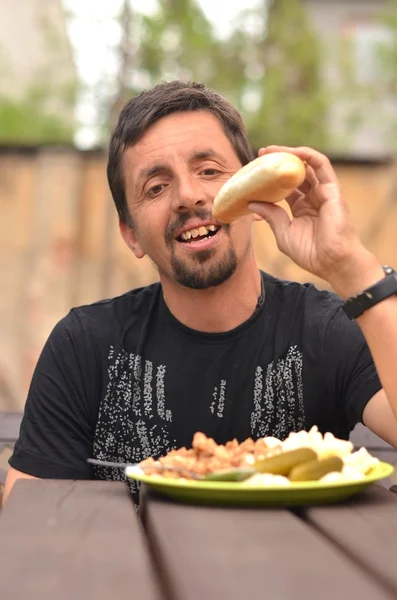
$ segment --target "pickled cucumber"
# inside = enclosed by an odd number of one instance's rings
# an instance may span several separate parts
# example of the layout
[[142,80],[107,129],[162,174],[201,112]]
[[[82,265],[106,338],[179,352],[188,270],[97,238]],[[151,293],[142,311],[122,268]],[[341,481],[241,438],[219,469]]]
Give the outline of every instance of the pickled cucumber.
[[253,475],[258,472],[254,468],[250,467],[235,467],[237,468],[226,469],[207,474],[203,476],[203,480],[214,481],[219,481],[234,482],[243,481],[247,479]]
[[257,460],[254,464],[255,469],[261,473],[269,473],[279,475],[288,476],[292,469],[298,465],[312,461],[317,460],[317,455],[315,451],[309,448],[299,448],[293,450],[287,451],[268,458]]
[[339,457],[333,456],[327,458],[314,460],[300,464],[294,467],[289,474],[290,481],[311,481],[319,479],[328,473],[333,472],[338,472],[342,471],[343,465],[343,460]]

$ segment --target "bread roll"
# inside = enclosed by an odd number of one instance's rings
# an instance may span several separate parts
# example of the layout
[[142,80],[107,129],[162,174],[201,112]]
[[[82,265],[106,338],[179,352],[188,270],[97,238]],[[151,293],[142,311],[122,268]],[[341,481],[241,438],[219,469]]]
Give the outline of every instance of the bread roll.
[[257,201],[275,203],[279,202],[287,197],[293,190],[304,182],[306,173],[303,161],[295,155],[285,152],[276,152],[260,156],[243,167],[238,171],[224,184],[214,200],[213,207],[213,215],[215,219],[225,223],[230,223],[240,217],[251,213],[247,206],[249,202]]

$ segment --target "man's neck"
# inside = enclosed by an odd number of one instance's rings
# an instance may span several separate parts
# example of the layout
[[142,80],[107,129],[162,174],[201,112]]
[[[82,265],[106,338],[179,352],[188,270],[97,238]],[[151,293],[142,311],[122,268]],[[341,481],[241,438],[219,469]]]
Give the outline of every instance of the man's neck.
[[241,265],[229,279],[220,285],[204,290],[194,290],[172,283],[167,280],[162,280],[164,299],[169,310],[179,322],[192,329],[205,332],[224,332],[235,328],[250,318],[256,308],[261,291],[261,276],[254,260],[247,264]]

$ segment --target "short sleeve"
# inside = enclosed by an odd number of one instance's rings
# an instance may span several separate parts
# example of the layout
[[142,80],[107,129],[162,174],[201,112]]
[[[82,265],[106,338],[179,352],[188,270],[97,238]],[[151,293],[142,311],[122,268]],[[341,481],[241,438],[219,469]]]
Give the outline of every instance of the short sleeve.
[[343,412],[351,431],[357,423],[362,423],[362,414],[367,403],[382,387],[371,353],[363,334],[357,323],[349,319],[340,305],[328,323],[325,334],[324,347],[324,354],[326,374],[330,385],[334,388],[337,402]]
[[95,365],[95,348],[88,346],[88,336],[76,315],[71,311],[65,318],[58,323],[50,335],[42,351],[33,375],[26,403],[19,436],[9,463],[13,468],[40,478],[87,479],[92,478],[91,469],[85,459],[91,456],[96,417],[99,390],[95,390],[95,382],[101,381]]

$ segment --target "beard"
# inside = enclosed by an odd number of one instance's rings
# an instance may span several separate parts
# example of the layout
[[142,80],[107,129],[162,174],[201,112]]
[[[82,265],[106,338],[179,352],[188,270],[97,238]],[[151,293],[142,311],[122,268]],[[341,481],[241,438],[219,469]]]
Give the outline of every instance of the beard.
[[217,286],[221,284],[232,276],[237,267],[237,257],[234,249],[230,244],[227,250],[223,256],[215,260],[211,260],[214,253],[213,249],[209,249],[198,252],[192,257],[195,263],[194,265],[189,265],[184,261],[178,258],[173,254],[171,260],[171,265],[174,276],[177,282],[186,287],[193,289],[206,289]]
[[[222,256],[216,257],[216,249],[212,248],[198,251],[191,256],[191,260],[187,261],[179,258],[175,255],[174,244],[175,239],[174,232],[183,225],[186,221],[194,216],[203,219],[211,219],[211,213],[204,209],[198,208],[193,214],[185,215],[180,215],[176,222],[169,226],[166,233],[166,242],[171,250],[171,266],[175,280],[180,284],[191,289],[206,289],[217,286],[221,284],[232,276],[237,267],[237,256],[235,250],[229,237],[229,244]],[[228,235],[229,235],[230,225],[224,225],[222,229]]]

